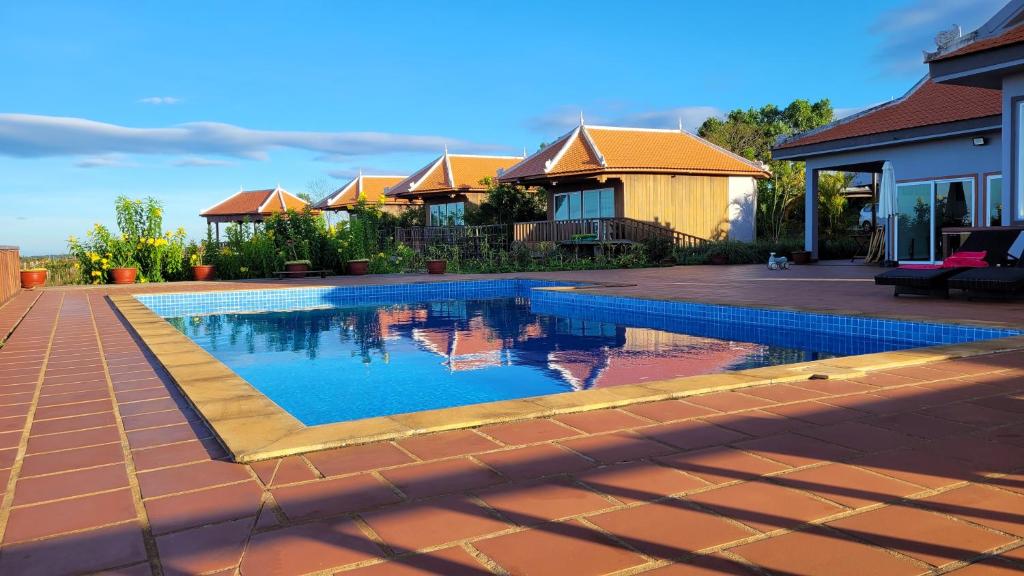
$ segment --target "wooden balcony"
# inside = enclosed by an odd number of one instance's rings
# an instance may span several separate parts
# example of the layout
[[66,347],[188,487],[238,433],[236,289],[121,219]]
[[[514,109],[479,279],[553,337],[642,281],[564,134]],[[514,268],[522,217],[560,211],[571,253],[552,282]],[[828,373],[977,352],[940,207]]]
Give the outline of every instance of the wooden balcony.
[[513,224],[513,240],[526,243],[551,242],[561,244],[584,243],[630,243],[641,242],[654,238],[665,238],[671,240],[678,247],[692,247],[708,241],[706,239],[676,231],[672,229],[655,224],[627,218],[586,218],[571,220],[523,222]]

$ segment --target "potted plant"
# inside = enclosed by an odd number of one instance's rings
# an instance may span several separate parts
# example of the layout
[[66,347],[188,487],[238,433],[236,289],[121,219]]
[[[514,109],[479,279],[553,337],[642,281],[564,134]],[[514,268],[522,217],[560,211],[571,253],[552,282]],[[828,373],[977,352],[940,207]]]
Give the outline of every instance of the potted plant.
[[369,259],[352,259],[347,262],[348,272],[351,275],[367,275],[369,268]]
[[194,281],[209,281],[214,279],[216,269],[214,265],[204,264],[204,258],[206,247],[205,243],[200,243],[194,247],[193,253],[190,257],[193,277]]
[[811,252],[806,250],[796,250],[791,253],[792,259],[793,264],[803,265],[811,263]]
[[441,259],[430,259],[426,261],[426,267],[429,274],[443,274],[446,272],[447,262],[445,259]]
[[24,289],[33,289],[36,287],[45,285],[47,274],[47,268],[31,268],[22,270],[20,272],[21,287]]
[[135,261],[134,242],[122,235],[120,239],[112,240],[110,244],[109,260],[111,268],[109,272],[111,281],[115,284],[131,284],[135,283],[138,272],[138,267]]

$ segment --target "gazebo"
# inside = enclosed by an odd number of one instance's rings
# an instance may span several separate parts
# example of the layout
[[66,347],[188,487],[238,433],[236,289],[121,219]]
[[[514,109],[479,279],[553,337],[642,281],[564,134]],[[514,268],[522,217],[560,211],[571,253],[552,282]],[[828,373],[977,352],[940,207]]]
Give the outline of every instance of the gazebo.
[[278,186],[272,189],[267,189],[246,191],[241,189],[230,197],[202,211],[200,216],[205,218],[208,224],[213,224],[216,229],[216,239],[220,240],[219,224],[224,223],[263,222],[268,216],[293,210],[299,211],[309,206],[306,201]]
[[406,177],[402,176],[365,175],[361,174],[314,205],[316,209],[328,211],[342,211],[351,212],[361,199],[371,205],[379,205],[383,211],[396,215],[409,206],[422,204],[417,200],[387,196],[386,192],[392,187],[403,181]]

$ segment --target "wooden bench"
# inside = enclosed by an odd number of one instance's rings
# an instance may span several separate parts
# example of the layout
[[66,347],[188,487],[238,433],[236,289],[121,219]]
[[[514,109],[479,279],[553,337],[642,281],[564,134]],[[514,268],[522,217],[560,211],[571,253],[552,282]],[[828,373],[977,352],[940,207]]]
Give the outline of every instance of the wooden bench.
[[305,271],[277,271],[273,273],[276,279],[293,278],[301,278],[318,275],[322,278],[325,278],[330,271],[328,270],[307,270]]

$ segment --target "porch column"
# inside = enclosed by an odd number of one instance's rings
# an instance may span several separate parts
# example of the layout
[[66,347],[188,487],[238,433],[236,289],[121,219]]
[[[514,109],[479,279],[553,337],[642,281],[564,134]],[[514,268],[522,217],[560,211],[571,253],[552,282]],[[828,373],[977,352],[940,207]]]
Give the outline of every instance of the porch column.
[[805,250],[812,252],[812,259],[817,260],[818,256],[818,197],[819,191],[818,180],[819,170],[808,167],[805,171]]

